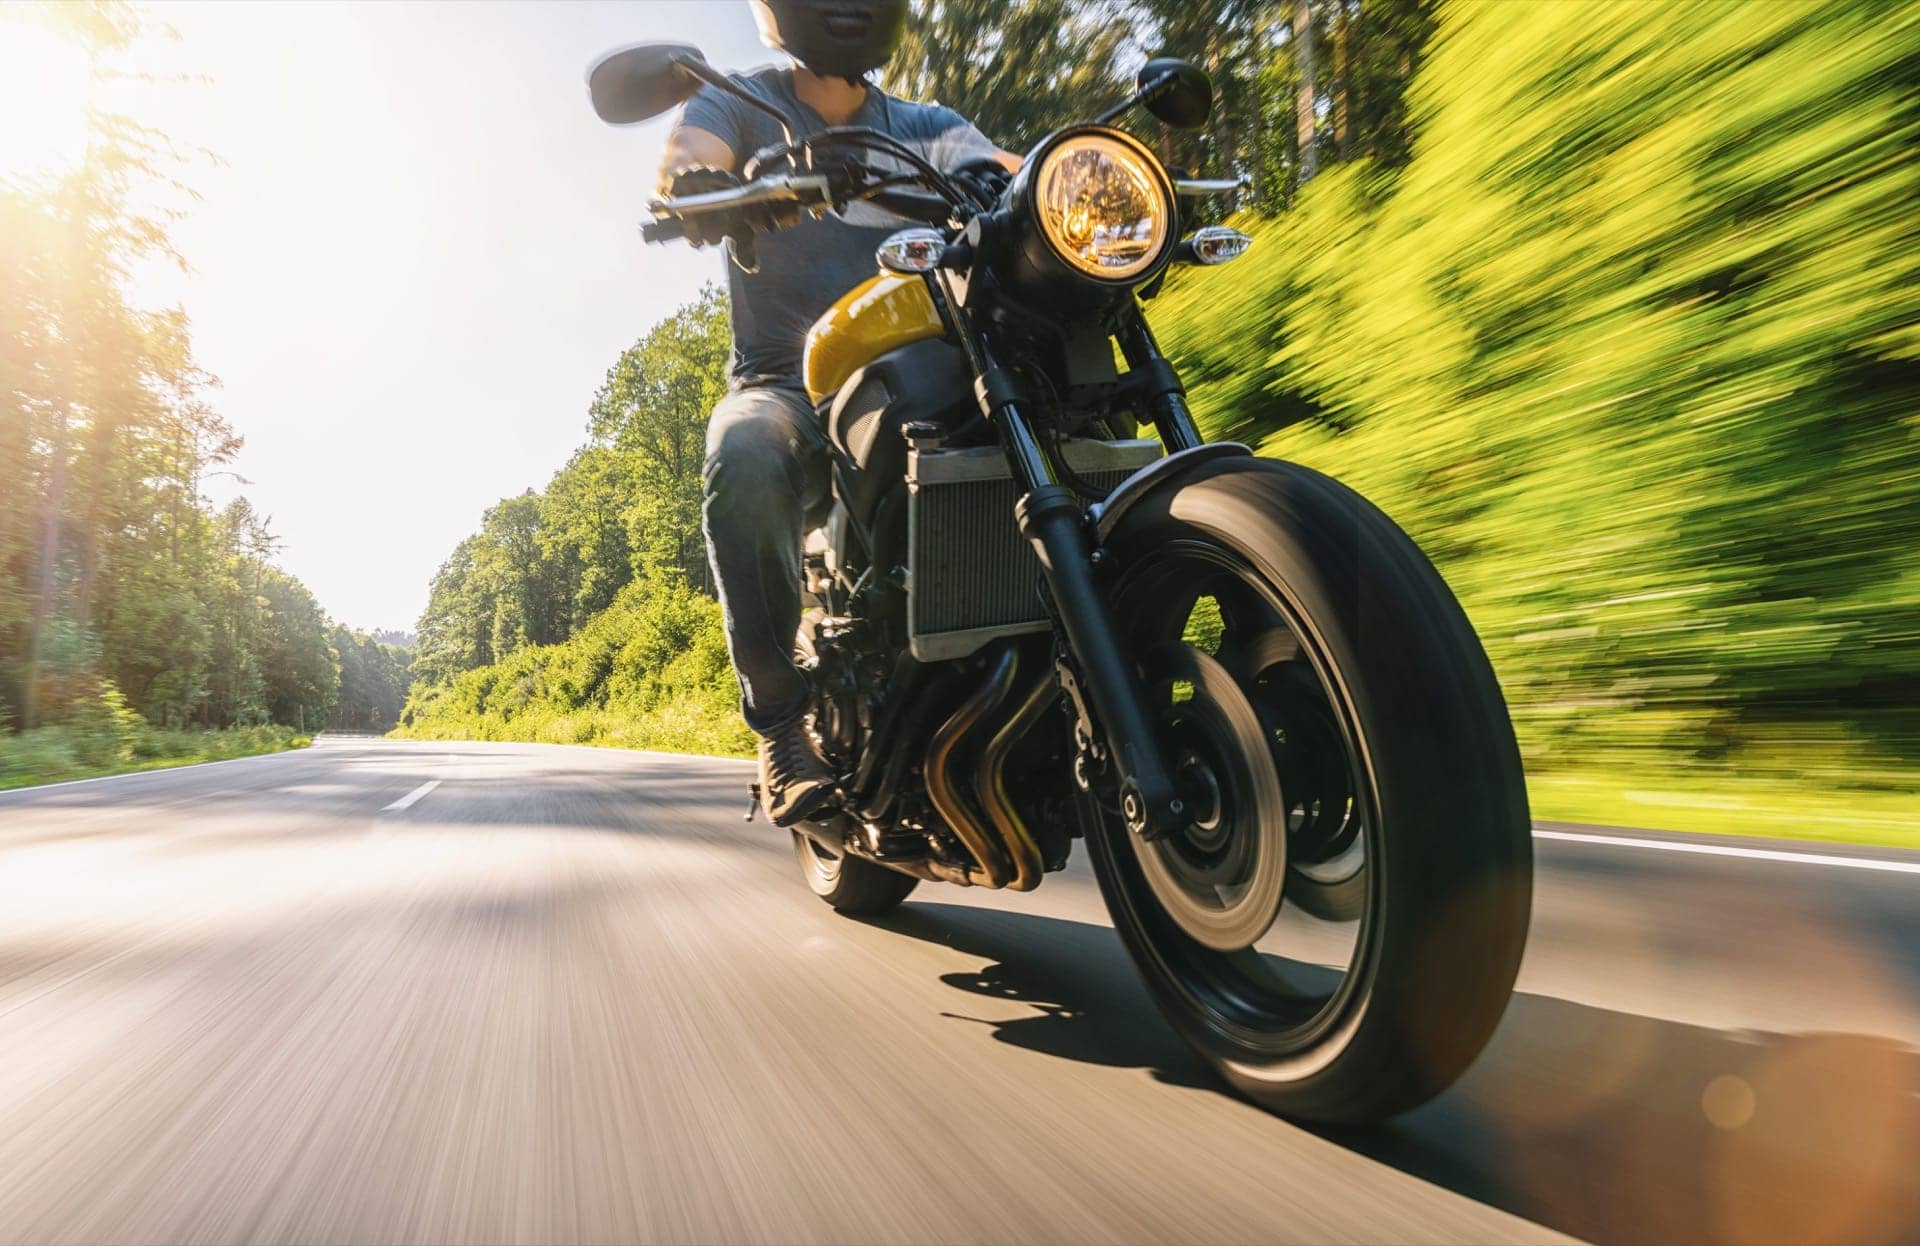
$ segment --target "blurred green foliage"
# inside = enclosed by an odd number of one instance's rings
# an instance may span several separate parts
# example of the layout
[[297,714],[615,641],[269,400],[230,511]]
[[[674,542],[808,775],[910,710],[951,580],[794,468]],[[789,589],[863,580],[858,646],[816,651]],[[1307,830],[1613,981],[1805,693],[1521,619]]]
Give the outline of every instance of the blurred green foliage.
[[0,733],[0,789],[219,760],[305,747],[312,737],[288,727],[271,724],[206,731],[172,731],[152,728],[123,708],[117,716],[109,709],[110,721],[102,721],[95,711],[88,711],[82,721],[44,727],[12,735]]
[[1284,216],[1241,221],[1258,243],[1227,271],[1184,274],[1150,310],[1209,430],[1336,474],[1382,505],[1436,558],[1483,635],[1513,707],[1540,813],[1594,817],[1609,792],[1771,790],[1841,818],[1857,796],[1913,831],[1920,822],[1920,208],[1920,7],[1846,1],[1824,4],[1446,5],[1407,98],[1412,156],[1397,170],[1360,159],[1315,179]]

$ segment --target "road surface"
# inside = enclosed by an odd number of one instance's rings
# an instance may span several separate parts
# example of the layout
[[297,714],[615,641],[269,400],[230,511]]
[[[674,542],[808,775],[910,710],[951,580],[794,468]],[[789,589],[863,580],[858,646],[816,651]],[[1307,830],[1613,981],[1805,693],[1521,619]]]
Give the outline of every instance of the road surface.
[[745,768],[737,762],[571,748],[336,739],[303,752],[0,795],[0,1233],[5,1242],[1014,1241],[1920,1241],[1920,858],[1867,850],[1766,845],[1639,838],[1565,827],[1540,840],[1535,924],[1517,998],[1487,1054],[1453,1092],[1385,1129],[1350,1133],[1301,1129],[1225,1094],[1157,1017],[1134,981],[1082,864],[1025,897],[923,885],[899,916],[871,924],[838,917],[803,889],[782,836],[743,822]]

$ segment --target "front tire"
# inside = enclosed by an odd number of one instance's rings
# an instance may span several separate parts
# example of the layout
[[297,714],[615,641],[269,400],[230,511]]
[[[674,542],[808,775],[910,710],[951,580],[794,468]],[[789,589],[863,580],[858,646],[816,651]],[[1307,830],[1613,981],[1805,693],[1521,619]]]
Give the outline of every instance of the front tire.
[[793,831],[796,857],[803,875],[811,890],[839,912],[852,916],[877,916],[891,911],[902,903],[917,885],[918,879],[846,854],[837,854],[801,832]]
[[[1252,945],[1225,947],[1170,894],[1165,862],[1201,881],[1218,878],[1228,846],[1141,842],[1114,812],[1088,797],[1081,812],[1097,877],[1119,933],[1149,990],[1181,1035],[1247,1096],[1282,1113],[1326,1123],[1371,1123],[1414,1106],[1449,1086],[1480,1052],[1507,1006],[1524,945],[1531,903],[1531,837],[1524,778],[1510,720],[1492,669],[1464,613],[1426,557],[1384,514],[1338,482],[1296,465],[1246,459],[1205,467],[1133,504],[1106,544],[1118,574],[1111,601],[1165,728],[1254,710],[1266,732],[1187,733],[1177,746],[1220,792],[1265,790],[1246,776],[1277,774],[1281,796],[1245,797],[1233,825],[1260,823],[1266,871],[1280,858],[1289,876],[1273,922]],[[1232,674],[1230,686],[1176,674],[1203,668]],[[1216,883],[1221,898],[1252,893],[1253,883],[1235,889]]]

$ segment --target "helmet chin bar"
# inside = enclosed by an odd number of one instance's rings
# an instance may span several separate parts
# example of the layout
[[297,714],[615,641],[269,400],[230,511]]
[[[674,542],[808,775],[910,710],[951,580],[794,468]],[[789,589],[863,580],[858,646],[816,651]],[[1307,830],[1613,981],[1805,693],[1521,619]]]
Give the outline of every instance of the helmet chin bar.
[[822,77],[838,77],[857,85],[863,83],[866,75],[885,64],[901,40],[908,14],[906,0],[749,0],[762,41]]

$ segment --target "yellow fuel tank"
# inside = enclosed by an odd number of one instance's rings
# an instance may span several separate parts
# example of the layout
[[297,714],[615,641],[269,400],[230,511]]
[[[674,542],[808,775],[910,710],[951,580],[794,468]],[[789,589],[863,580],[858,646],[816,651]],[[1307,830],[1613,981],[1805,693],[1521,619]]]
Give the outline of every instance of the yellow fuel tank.
[[835,394],[856,370],[886,353],[912,343],[943,335],[944,326],[922,277],[883,272],[849,291],[812,325],[805,340],[802,375],[811,400],[816,403]]

